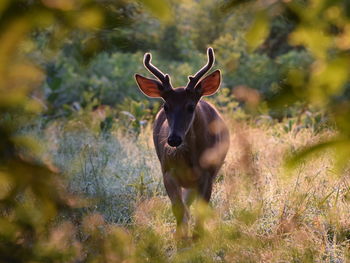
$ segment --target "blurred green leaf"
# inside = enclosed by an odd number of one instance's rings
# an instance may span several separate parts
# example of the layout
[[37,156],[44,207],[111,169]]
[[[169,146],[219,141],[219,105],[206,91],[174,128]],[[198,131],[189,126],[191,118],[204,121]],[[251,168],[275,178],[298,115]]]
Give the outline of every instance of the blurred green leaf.
[[253,51],[261,45],[268,35],[269,33],[269,24],[270,26],[269,18],[265,12],[266,11],[261,11],[257,13],[256,12],[254,19],[254,20],[250,28],[246,34],[245,37],[248,44],[248,47],[251,53]]
[[173,18],[171,11],[170,5],[168,1],[166,0],[160,0],[162,1],[154,0],[142,0],[143,4],[156,16],[160,19],[165,22],[170,22]]
[[304,149],[299,151],[298,152],[293,154],[293,156],[288,159],[286,164],[290,167],[294,167],[298,165],[303,161],[304,161],[308,158],[309,158],[315,154],[320,153],[326,150],[331,150],[338,151],[338,154],[342,155],[346,153],[342,150],[344,150],[344,147],[347,148],[350,146],[350,141],[347,139],[339,139],[335,138],[328,141],[322,142],[312,146],[308,146]]

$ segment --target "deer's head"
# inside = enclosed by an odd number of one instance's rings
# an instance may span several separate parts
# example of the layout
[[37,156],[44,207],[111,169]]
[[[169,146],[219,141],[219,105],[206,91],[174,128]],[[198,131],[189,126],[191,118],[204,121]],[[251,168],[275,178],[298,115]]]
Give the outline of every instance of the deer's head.
[[170,78],[168,74],[165,74],[156,67],[151,64],[151,54],[146,53],[144,57],[144,65],[158,80],[144,77],[138,74],[135,74],[136,82],[143,93],[148,96],[154,98],[162,98],[164,101],[163,109],[166,115],[169,127],[168,144],[173,147],[177,147],[181,145],[194,120],[197,104],[202,96],[208,96],[213,94],[219,89],[221,78],[220,71],[217,70],[205,77],[203,76],[212,68],[214,61],[214,53],[212,48],[208,48],[207,52],[208,58],[208,63],[193,76],[189,76],[189,81],[185,87],[179,87],[175,89],[172,86]]

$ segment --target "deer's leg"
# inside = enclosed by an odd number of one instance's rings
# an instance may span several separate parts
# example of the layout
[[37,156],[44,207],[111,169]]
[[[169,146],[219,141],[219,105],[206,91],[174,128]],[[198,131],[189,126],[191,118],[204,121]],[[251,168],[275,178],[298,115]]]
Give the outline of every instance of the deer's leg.
[[190,206],[196,198],[198,196],[198,192],[197,189],[189,188],[191,189],[185,189],[184,192],[184,200],[187,207],[189,208]]
[[[200,199],[200,201],[204,201],[205,204],[208,205],[211,197],[213,185],[213,180],[214,182],[215,175],[212,174],[208,172],[207,171],[201,179],[198,186],[198,195]],[[194,230],[193,237],[195,239],[200,238],[204,233],[204,219],[199,216],[197,216]]]
[[206,172],[205,176],[202,177],[199,183],[198,189],[198,193],[200,198],[207,203],[209,203],[211,197],[212,191],[213,183],[215,176],[208,172]]
[[176,219],[177,226],[176,233],[176,237],[179,238],[183,238],[187,237],[188,233],[188,224],[189,214],[188,210],[183,201],[182,196],[182,189],[181,187],[176,180],[172,177],[170,173],[165,173],[164,176],[164,184],[172,205],[172,210],[174,215]]

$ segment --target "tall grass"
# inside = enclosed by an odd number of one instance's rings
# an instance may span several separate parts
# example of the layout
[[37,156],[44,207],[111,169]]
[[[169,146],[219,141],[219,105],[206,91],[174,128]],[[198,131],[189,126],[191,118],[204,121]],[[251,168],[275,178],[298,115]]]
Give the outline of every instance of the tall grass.
[[[67,176],[69,188],[71,192],[88,197],[93,204],[87,208],[89,213],[97,212],[103,214],[104,218],[109,222],[124,224],[130,223],[132,219],[132,212],[136,203],[140,200],[163,193],[160,168],[153,150],[147,137],[140,136],[137,140],[134,136],[125,137],[118,132],[104,133],[96,133],[87,129],[79,129],[58,125],[54,125],[46,130],[47,150],[52,157],[54,164]],[[150,134],[148,131],[143,134]]]
[[187,243],[184,248],[180,249],[173,238],[175,223],[170,207],[170,203],[164,192],[159,164],[151,140],[151,127],[145,127],[138,137],[121,135],[117,130],[107,134],[92,133],[85,129],[68,129],[59,125],[55,125],[45,131],[45,136],[50,146],[48,150],[53,157],[55,164],[67,175],[71,191],[93,199],[91,204],[83,210],[83,214],[93,216],[99,214],[112,226],[116,223],[128,231],[124,234],[130,239],[125,246],[132,248],[124,256],[131,262],[346,262],[350,259],[348,251],[350,234],[349,205],[349,169],[337,174],[333,167],[332,152],[325,152],[314,156],[291,169],[284,165],[285,159],[297,150],[331,136],[335,132],[326,129],[315,133],[312,128],[300,128],[295,125],[285,129],[286,123],[253,123],[237,122],[228,118],[231,134],[231,146],[224,165],[216,181],[210,208],[204,207],[199,203],[195,204],[191,210],[193,216],[201,216],[206,218],[206,233],[200,241]]

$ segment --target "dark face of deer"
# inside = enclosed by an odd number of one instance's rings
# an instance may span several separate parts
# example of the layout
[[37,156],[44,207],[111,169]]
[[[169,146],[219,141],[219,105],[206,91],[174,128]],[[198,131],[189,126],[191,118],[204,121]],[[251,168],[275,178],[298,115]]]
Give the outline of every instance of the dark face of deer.
[[169,127],[168,144],[173,147],[177,147],[181,145],[183,141],[185,136],[192,125],[194,119],[196,106],[199,98],[196,94],[187,90],[183,88],[177,88],[167,94],[163,96],[164,102],[163,109],[166,115]]
[[205,78],[201,79],[207,71],[209,71],[213,64],[214,60],[213,50],[209,47],[208,52],[208,63],[193,77],[189,77],[189,81],[186,87],[182,87],[174,89],[171,87],[170,77],[162,72],[150,63],[151,58],[150,54],[145,54],[144,64],[147,69],[156,76],[160,80],[146,78],[140,75],[136,74],[135,77],[139,87],[144,94],[150,97],[155,97],[162,98],[164,101],[163,109],[166,115],[169,128],[168,144],[173,147],[177,147],[181,145],[187,133],[191,127],[195,117],[196,107],[198,102],[202,96],[206,96],[214,94],[218,89],[220,85],[220,71],[216,70]]

